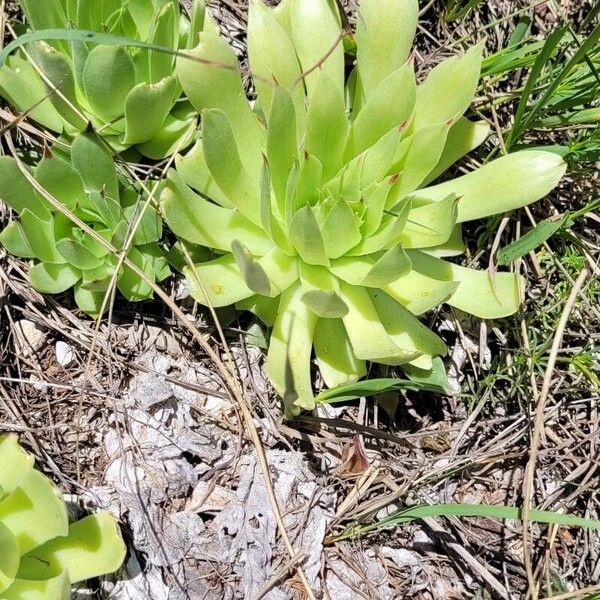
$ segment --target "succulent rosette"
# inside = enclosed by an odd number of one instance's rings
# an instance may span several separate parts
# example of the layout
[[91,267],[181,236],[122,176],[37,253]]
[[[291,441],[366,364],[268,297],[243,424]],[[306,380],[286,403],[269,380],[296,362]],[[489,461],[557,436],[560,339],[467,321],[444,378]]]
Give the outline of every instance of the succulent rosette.
[[[94,317],[99,314],[118,265],[119,258],[48,202],[23,173],[12,157],[0,157],[0,198],[19,215],[0,232],[0,244],[13,255],[33,260],[28,277],[33,288],[43,293],[58,294],[73,288],[75,300],[81,310]],[[39,187],[51,194],[66,210],[71,211],[99,235],[119,250],[123,250],[133,227],[140,221],[128,248],[127,257],[141,268],[151,281],[162,281],[171,274],[161,243],[163,221],[152,206],[145,207],[140,192],[129,182],[119,176],[113,159],[99,138],[93,132],[85,132],[74,138],[69,155],[49,152],[36,166],[32,175]],[[153,292],[151,286],[127,266],[121,266],[116,278],[116,285],[126,299],[133,302],[152,298]]]
[[8,58],[7,64],[0,68],[0,94],[20,111],[31,111],[30,117],[52,131],[72,136],[86,128],[89,121],[118,151],[134,145],[144,155],[157,159],[169,155],[192,138],[197,123],[197,113],[181,94],[181,89],[174,75],[174,53],[196,44],[198,33],[206,26],[204,0],[195,0],[189,16],[182,14],[178,0],[18,0],[32,30],[74,29],[108,34],[169,49],[170,53],[124,44],[110,45],[74,40],[36,42]]
[[355,34],[356,62],[346,79],[341,19],[334,0],[285,0],[274,10],[257,0],[251,2],[248,29],[249,60],[258,99],[247,101],[233,49],[213,31],[200,33],[200,44],[190,52],[202,62],[179,57],[176,70],[184,92],[202,116],[202,138],[187,155],[179,157],[161,196],[166,222],[183,241],[211,249],[210,258],[184,269],[194,298],[200,303],[217,307],[235,304],[239,309],[252,311],[272,328],[266,369],[289,414],[314,407],[311,367],[313,354],[327,387],[354,382],[365,374],[365,361],[408,366],[425,375],[432,369],[433,359],[447,352],[443,341],[417,318],[443,303],[485,319],[508,316],[519,308],[519,275],[478,271],[445,259],[464,252],[461,223],[522,207],[543,197],[558,183],[566,168],[559,155],[539,150],[520,151],[497,159],[459,177],[434,183],[450,166],[486,139],[488,126],[464,117],[478,86],[482,56],[481,44],[439,64],[417,85],[410,52],[419,14],[416,0],[361,0]]
[[124,560],[126,549],[115,520],[109,513],[101,512],[69,524],[67,508],[58,490],[47,477],[35,470],[33,457],[20,448],[16,435],[0,436],[0,600],[67,600],[71,597],[70,590],[72,584],[116,571]]

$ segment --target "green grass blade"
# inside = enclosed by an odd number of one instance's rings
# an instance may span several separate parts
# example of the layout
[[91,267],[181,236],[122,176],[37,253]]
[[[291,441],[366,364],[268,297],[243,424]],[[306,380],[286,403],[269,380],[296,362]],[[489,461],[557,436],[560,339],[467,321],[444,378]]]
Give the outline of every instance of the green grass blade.
[[333,388],[324,391],[316,397],[317,404],[328,404],[353,400],[365,396],[369,396],[395,390],[426,391],[443,394],[447,392],[442,386],[430,383],[421,382],[394,378],[379,378]]
[[[390,527],[420,519],[432,517],[446,517],[450,516],[469,517],[478,517],[513,520],[522,520],[522,509],[516,507],[476,504],[469,504],[449,503],[451,504],[423,505],[401,509],[385,518],[367,526],[352,525],[335,538],[335,541],[351,538],[365,533]],[[572,527],[579,527],[600,530],[600,520],[590,519],[555,512],[532,509],[529,512],[528,521]]]
[[506,246],[499,251],[496,260],[497,265],[507,265],[531,252],[554,235],[566,224],[569,219],[568,213],[560,218],[551,218],[543,220],[519,239]]
[[[188,56],[188,54],[177,51],[172,48],[140,41],[131,38],[104,33],[83,30],[71,29],[45,29],[28,33],[18,37],[5,46],[0,53],[0,67],[3,66],[6,60],[11,53],[22,46],[33,42],[42,41],[55,40],[92,43],[106,45],[136,47],[177,56]],[[189,58],[197,61],[198,59],[190,55]]]

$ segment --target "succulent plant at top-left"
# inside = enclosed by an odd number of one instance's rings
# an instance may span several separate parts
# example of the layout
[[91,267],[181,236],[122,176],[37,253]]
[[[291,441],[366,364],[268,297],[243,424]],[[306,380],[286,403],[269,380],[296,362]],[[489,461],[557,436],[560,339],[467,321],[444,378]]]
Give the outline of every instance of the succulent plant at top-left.
[[[35,168],[29,180],[12,157],[0,157],[0,200],[5,202],[19,215],[0,234],[0,244],[13,255],[34,260],[29,275],[31,286],[40,292],[54,294],[74,288],[75,301],[81,310],[92,316],[98,315],[118,265],[118,257],[97,239],[72,222],[65,213],[71,212],[118,251],[122,250],[135,225],[139,223],[128,246],[127,257],[145,273],[150,281],[161,281],[171,274],[160,242],[162,236],[162,220],[152,206],[147,206],[140,218],[144,203],[135,187],[119,176],[113,159],[94,132],[85,132],[74,138],[69,155],[62,155],[58,149],[44,157]],[[118,290],[130,301],[141,301],[154,295],[151,286],[127,266],[120,266],[116,279]],[[43,187],[64,209],[51,205],[42,192]]]
[[195,130],[197,113],[182,94],[174,72],[174,53],[196,45],[198,35],[206,26],[215,27],[205,10],[204,0],[194,0],[189,16],[182,14],[178,0],[18,0],[30,28],[37,31],[51,29],[75,29],[119,36],[169,49],[171,53],[150,50],[140,47],[91,43],[64,40],[32,43],[9,58],[6,64],[0,68],[0,95],[20,112],[30,111],[31,118],[52,131],[72,137],[86,128],[89,121],[118,151],[134,146],[144,155],[156,159],[167,156],[190,140]]

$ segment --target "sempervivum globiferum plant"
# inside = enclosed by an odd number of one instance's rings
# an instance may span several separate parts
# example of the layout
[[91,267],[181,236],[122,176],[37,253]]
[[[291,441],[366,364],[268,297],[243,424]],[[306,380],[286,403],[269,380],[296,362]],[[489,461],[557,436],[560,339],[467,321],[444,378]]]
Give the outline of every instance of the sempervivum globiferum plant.
[[97,513],[69,525],[68,513],[65,502],[57,489],[47,477],[35,470],[33,457],[20,448],[16,436],[0,436],[0,600],[67,600],[71,597],[70,590],[71,584],[116,571],[122,564],[126,550],[114,518],[108,513]]
[[[94,316],[98,314],[118,264],[118,257],[49,203],[26,178],[13,158],[0,156],[0,198],[19,214],[0,234],[0,244],[13,255],[34,260],[29,273],[31,285],[40,292],[54,294],[73,288],[76,304],[85,312]],[[143,206],[135,187],[119,178],[112,158],[95,134],[86,131],[74,139],[68,157],[50,153],[39,162],[32,174],[39,185],[50,194],[66,209],[72,212],[118,250],[122,250]],[[127,255],[152,281],[161,281],[171,273],[159,242],[162,236],[162,221],[154,208],[148,205],[133,236]],[[121,266],[116,281],[119,291],[130,301],[139,301],[152,297],[153,292],[150,286],[128,267]]]
[[257,101],[247,102],[231,48],[213,32],[200,33],[200,44],[190,52],[205,62],[178,58],[177,70],[184,92],[202,115],[202,138],[171,173],[161,199],[166,219],[172,230],[185,241],[210,248],[214,256],[185,270],[195,300],[218,307],[232,304],[253,312],[273,328],[267,358],[267,372],[290,412],[314,406],[310,367],[313,350],[325,384],[331,387],[354,381],[365,374],[365,361],[432,369],[432,358],[445,353],[444,342],[416,318],[444,302],[484,319],[514,314],[519,305],[519,278],[516,274],[480,272],[443,259],[463,253],[461,223],[520,207],[541,198],[555,186],[566,169],[560,156],[542,151],[521,151],[498,159],[457,178],[430,186],[448,167],[484,140],[488,127],[463,118],[478,85],[482,45],[438,64],[418,86],[410,56],[418,15],[417,0],[362,0],[357,18],[356,65],[346,81],[341,19],[333,0],[285,0],[274,10],[257,1],[251,2],[248,29],[248,49]]
[[87,126],[88,121],[119,150],[134,145],[141,153],[152,158],[161,158],[171,153],[193,135],[197,114],[181,94],[181,89],[174,75],[174,52],[196,44],[199,32],[207,25],[203,0],[195,0],[189,20],[181,11],[177,0],[18,0],[29,26],[35,30],[68,28],[109,34],[170,49],[171,53],[151,51],[143,47],[99,44],[95,41],[40,41],[27,46],[28,56],[22,51],[11,56],[0,70],[0,94],[21,112],[31,110],[30,117],[54,132],[73,135]]

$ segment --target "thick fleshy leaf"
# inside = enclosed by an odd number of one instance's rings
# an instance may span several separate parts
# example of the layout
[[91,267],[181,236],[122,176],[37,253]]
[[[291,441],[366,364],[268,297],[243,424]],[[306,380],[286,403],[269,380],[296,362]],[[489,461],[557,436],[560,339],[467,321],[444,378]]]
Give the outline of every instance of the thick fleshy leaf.
[[415,315],[420,315],[434,308],[447,301],[456,290],[459,284],[455,281],[449,280],[442,281],[412,270],[398,280],[381,287],[385,292]]
[[372,266],[360,284],[369,287],[378,287],[397,280],[402,277],[410,271],[412,264],[405,250],[399,245],[391,248],[382,254],[374,261]]
[[334,93],[343,95],[344,89],[344,61],[340,19],[337,10],[335,0],[291,0],[289,8],[289,24],[291,31],[292,39],[303,73],[311,72],[303,77],[310,98],[318,81],[320,73],[324,73],[336,89]]
[[36,580],[30,580],[17,578],[11,587],[2,596],[3,600],[70,600],[71,596],[70,587],[70,581],[64,572],[50,579]]
[[54,228],[54,219],[49,215],[43,219],[38,217],[26,208],[21,215],[21,223],[24,234],[30,247],[38,259],[51,263],[66,263],[65,259],[58,251],[56,247]]
[[282,396],[287,415],[296,414],[302,408],[309,410],[314,407],[310,368],[313,338],[317,317],[301,300],[301,286],[293,286],[282,294],[277,317],[272,333],[266,363],[266,371],[275,388]]
[[19,544],[14,534],[5,526],[0,521],[0,595],[13,583],[18,571],[20,560],[20,549]]
[[361,0],[357,21],[356,34],[358,68],[361,94],[368,99],[380,83],[405,63],[410,53],[417,26],[419,8],[417,0]]
[[307,264],[329,266],[329,261],[326,254],[322,235],[317,220],[311,207],[305,206],[296,212],[290,224],[289,231],[289,237],[301,257]]
[[325,318],[339,318],[345,316],[349,309],[339,295],[339,285],[337,280],[330,272],[327,268],[312,265],[302,264],[299,271],[303,294],[302,295],[302,301],[316,314],[320,317]]
[[367,290],[363,288],[341,283],[340,288],[342,298],[349,308],[348,314],[343,317],[343,322],[355,355],[359,359],[376,361],[386,364],[400,364],[408,362],[416,358],[419,354],[409,349],[400,348],[387,333],[384,328]]
[[315,354],[320,372],[327,387],[335,387],[355,382],[366,374],[366,367],[365,362],[356,358],[341,319],[328,319],[319,319],[315,328],[314,341]]
[[[217,184],[226,195],[229,201],[246,217],[256,224],[260,224],[260,180],[250,175],[243,165],[231,124],[227,116],[222,110],[213,109],[204,111],[202,115],[203,149],[206,163]],[[231,175],[235,173],[235,178]]]
[[287,182],[294,163],[298,160],[298,147],[296,129],[296,119],[293,101],[290,95],[280,86],[275,86],[272,95],[271,109],[268,115],[267,150],[267,157],[273,189],[275,193],[281,216],[285,216],[285,198]]
[[[78,104],[75,89],[75,79],[71,64],[65,55],[44,42],[40,42],[31,45],[30,51],[34,61],[44,74],[50,84],[46,84],[51,102],[59,114],[69,123],[77,129],[83,129],[86,125],[86,121],[83,115],[77,109]],[[61,94],[56,93],[57,89]]]
[[0,233],[0,244],[12,255],[24,258],[35,258],[35,254],[29,244],[22,228],[21,224],[17,221],[11,221]]
[[6,65],[0,67],[0,95],[19,111],[24,112],[28,111],[30,118],[55,132],[59,133],[63,131],[64,121],[51,102],[48,96],[48,91],[42,80],[29,62],[18,56],[9,56]]
[[182,181],[177,173],[171,172],[161,196],[162,207],[165,219],[172,231],[178,236],[190,242],[223,251],[230,251],[232,240],[237,239],[255,255],[261,256],[265,254],[272,248],[273,244],[259,228],[238,212],[212,204],[200,196],[192,192]]
[[325,219],[321,229],[325,251],[327,256],[332,259],[338,258],[342,256],[361,241],[360,222],[356,215],[350,206],[341,199],[334,203]]
[[106,289],[97,289],[97,286],[94,290],[87,289],[87,287],[80,283],[74,287],[74,295],[75,301],[80,310],[95,319],[99,315],[103,305],[106,293]]
[[392,128],[399,125],[412,114],[416,96],[416,86],[414,70],[411,64],[405,64],[385,78],[370,95],[364,107],[360,110],[353,123],[346,153],[348,157],[356,156],[371,146]]
[[132,228],[137,221],[141,210],[144,209],[143,215],[139,224],[136,228],[133,238],[133,245],[144,245],[159,241],[162,237],[162,220],[159,216],[154,208],[150,206],[144,207],[144,203],[140,201],[134,205],[123,208],[123,214]]
[[28,475],[33,471],[34,461],[33,456],[23,450],[19,445],[17,435],[8,435],[0,436],[0,464],[5,466],[0,472],[0,499],[5,494],[13,492]]
[[135,70],[133,62],[127,51],[123,47],[98,45],[91,50],[86,61],[83,74],[83,82],[86,95],[92,109],[102,120],[109,121],[124,114],[126,97],[135,85]]
[[400,236],[401,244],[406,248],[426,248],[439,246],[449,240],[455,228],[458,211],[458,202],[454,195],[450,195],[441,201],[417,206],[410,211],[406,225]]
[[513,314],[518,310],[520,305],[519,288],[519,279],[521,279],[521,288],[525,287],[521,277],[513,273],[496,273],[492,276],[488,271],[480,271],[460,266],[447,262],[417,251],[409,251],[414,268],[418,273],[440,280],[459,282],[456,290],[446,302],[452,306],[481,318],[487,319],[504,317]]
[[192,268],[188,266],[184,267],[183,271],[191,287],[190,293],[195,300],[201,304],[216,307],[228,306],[253,295],[252,291],[246,285],[234,258],[231,253],[212,261],[197,264]]
[[56,242],[56,248],[66,261],[76,269],[85,270],[98,268],[103,263],[100,259],[84,245],[76,241],[65,238]]
[[28,475],[11,494],[0,502],[0,522],[11,530],[17,538],[21,553],[24,554],[53,538],[66,535],[68,530],[68,522],[66,506],[62,497],[49,479],[37,471],[32,470]]
[[298,263],[297,258],[287,254],[279,248],[275,247],[258,261],[263,270],[267,273],[271,286],[271,296],[276,296],[280,294],[294,283],[298,278]]
[[[169,48],[176,48],[179,29],[178,15],[176,9],[176,5],[172,2],[167,2],[162,8],[158,14],[152,28],[149,39],[152,44]],[[150,82],[155,83],[160,81],[164,78],[172,75],[173,71],[174,57],[170,54],[163,52],[149,51]]]
[[510,154],[495,160],[470,173],[441,184],[419,190],[418,196],[432,200],[441,200],[453,193],[459,198],[457,219],[459,223],[509,211],[524,206],[542,198],[554,188],[565,173],[566,163],[559,155],[544,151],[528,150]]
[[152,139],[163,124],[171,109],[177,88],[177,83],[175,77],[166,77],[156,83],[152,84],[144,82],[138,84],[129,92],[126,98],[124,111],[126,126],[124,144],[134,144],[144,142]]
[[272,102],[274,91],[279,85],[293,94],[293,104],[298,112],[296,116],[301,124],[304,110],[304,94],[302,85],[293,85],[300,79],[301,69],[291,40],[287,33],[276,19],[272,10],[265,5],[262,0],[253,0],[250,4],[248,20],[248,52],[251,69],[259,100],[264,113],[268,116],[272,111]]
[[38,165],[35,174],[35,178],[40,185],[56,199],[60,201],[67,209],[72,210],[77,206],[79,200],[82,199],[85,193],[82,181],[79,175],[68,162],[56,156],[43,159]]
[[[323,166],[323,175],[326,181],[335,175],[342,165],[342,159],[347,137],[348,129],[343,92],[334,83],[325,71],[319,73],[308,99],[308,108],[306,126],[305,148],[307,152],[315,156]],[[308,0],[309,4],[314,0]]]
[[276,318],[279,305],[279,297],[271,298],[259,295],[255,295],[236,303],[236,309],[242,311],[250,311],[268,326],[273,326]]
[[49,213],[47,207],[46,201],[41,198],[19,168],[16,162],[12,157],[2,156],[0,159],[0,199],[7,204],[14,210],[20,214],[25,209],[41,217],[47,217]]
[[369,295],[387,333],[398,346],[405,349],[431,356],[446,354],[446,347],[442,339],[420,322],[412,313],[381,290],[375,289],[369,289]]
[[19,576],[34,579],[47,579],[45,574],[65,570],[71,582],[75,583],[113,572],[120,567],[125,557],[126,549],[113,516],[106,512],[100,512],[73,523],[69,528],[67,536],[51,540],[28,555],[23,557]]
[[206,163],[203,150],[202,141],[198,140],[186,155],[177,155],[175,161],[176,171],[188,185],[221,206],[228,208],[233,208],[233,204],[228,199],[218,186]]
[[426,184],[434,180],[448,169],[452,165],[461,158],[483,143],[488,136],[490,128],[487,122],[483,121],[474,122],[462,117],[453,124],[448,133],[445,146],[437,164],[425,179],[424,182]]
[[112,158],[105,147],[93,132],[86,132],[77,136],[73,142],[71,149],[71,161],[74,168],[79,174],[87,191],[93,191],[105,193],[111,199],[118,200],[119,196],[116,169]]
[[[286,191],[286,217],[289,222],[291,217],[299,208],[304,207],[309,204],[314,204],[318,198],[318,194],[323,178],[323,165],[313,154],[305,153],[298,167],[297,178],[293,179],[291,172]],[[292,182],[295,186],[294,190],[288,185]],[[290,196],[287,192],[291,192]]]
[[390,173],[400,173],[399,179],[387,201],[387,208],[393,208],[397,202],[401,201],[411,192],[420,186],[427,175],[436,165],[442,153],[450,126],[446,123],[442,123],[423,128],[418,130],[406,140],[406,149],[400,161],[392,166]]
[[23,11],[29,24],[35,29],[44,29],[65,27],[66,15],[64,11],[64,2],[56,2],[48,3],[37,0],[20,0],[19,4]]
[[72,287],[81,277],[81,271],[75,267],[68,264],[53,264],[41,262],[34,265],[29,272],[29,279],[33,288],[42,293],[56,294],[61,293]]
[[236,56],[226,41],[214,33],[204,32],[200,34],[200,42],[197,47],[187,53],[200,60],[198,61],[182,56],[177,59],[176,73],[186,95],[197,110],[201,112],[207,109],[220,109],[227,115],[243,160],[246,167],[251,170],[260,168],[261,160],[260,149],[263,136],[257,121],[250,108],[244,91],[238,70]]
[[157,131],[153,138],[146,142],[136,145],[136,149],[140,151],[144,156],[154,160],[158,160],[171,155],[175,152],[184,150],[193,140],[196,129],[196,118],[190,118],[182,120],[175,117],[170,113],[166,118],[164,123]]
[[233,240],[231,246],[231,250],[246,284],[250,289],[256,293],[267,296],[271,295],[271,286],[268,275],[262,267],[254,258],[248,249],[241,243],[237,240]]
[[[123,266],[122,271],[117,281],[118,288],[125,298],[131,301],[140,301],[152,297],[153,291],[149,284],[127,266]],[[135,265],[143,271],[150,280],[154,280],[154,275],[151,263],[142,254],[137,248],[131,248],[127,255],[128,259],[132,261]]]
[[199,34],[205,30],[207,31],[218,32],[218,26],[212,18],[206,6],[205,0],[194,0],[190,14],[190,27],[187,46],[189,48],[195,47],[199,41]]
[[445,60],[434,68],[429,74],[425,82],[418,87],[415,114],[415,129],[421,128],[457,120],[469,107],[475,93],[479,79],[481,66],[483,46],[481,43],[472,47],[461,57],[456,56]]

